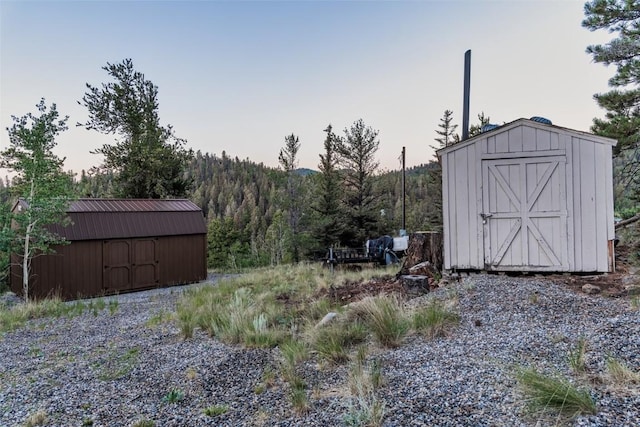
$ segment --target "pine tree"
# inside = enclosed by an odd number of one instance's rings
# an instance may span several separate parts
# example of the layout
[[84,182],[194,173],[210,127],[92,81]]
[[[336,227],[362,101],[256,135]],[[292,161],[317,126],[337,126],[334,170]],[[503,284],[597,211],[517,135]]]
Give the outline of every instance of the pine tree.
[[477,135],[481,133],[482,129],[483,126],[489,124],[490,122],[490,117],[485,115],[484,111],[477,115],[479,123],[477,124],[471,125],[469,131],[469,136],[470,138]]
[[444,112],[437,129],[436,128],[436,133],[440,136],[434,140],[440,144],[437,146],[430,146],[434,151],[442,148],[447,147],[455,143],[459,142],[459,136],[455,132],[458,126],[452,123],[453,119],[453,112],[447,109]]
[[341,244],[352,247],[362,246],[377,228],[380,212],[373,186],[374,179],[379,163],[375,158],[380,142],[377,138],[379,132],[364,124],[363,120],[359,119],[348,129],[344,129],[345,137],[337,139],[336,150],[339,155],[339,163],[342,169],[343,195],[343,202],[345,209],[346,226],[341,235]]
[[613,89],[605,93],[595,94],[594,98],[600,107],[606,111],[604,119],[594,118],[591,130],[596,134],[617,139],[618,143],[614,150],[614,155],[618,157],[619,166],[616,170],[617,180],[626,193],[637,199],[640,188],[640,160],[636,152],[640,141],[640,7],[637,1],[627,0],[595,0],[584,4],[585,18],[582,25],[592,31],[604,29],[616,36],[609,43],[587,46],[587,53],[592,55],[594,62],[600,63],[606,66],[616,65],[616,73],[608,82]]
[[338,245],[342,227],[341,213],[340,208],[340,178],[338,170],[338,159],[336,151],[336,145],[337,137],[332,131],[332,126],[329,124],[325,130],[327,134],[324,143],[324,153],[319,155],[320,161],[318,167],[320,172],[317,176],[316,183],[317,181],[315,202],[312,206],[313,211],[317,214],[316,216],[313,234],[321,249],[326,249]]
[[87,90],[80,104],[86,107],[89,113],[88,121],[80,126],[106,134],[115,134],[121,137],[115,144],[105,144],[94,152],[104,156],[103,168],[116,174],[116,196],[135,198],[152,198],[185,197],[191,187],[191,180],[185,176],[186,165],[193,156],[192,151],[185,148],[185,141],[175,136],[171,126],[161,127],[158,114],[158,88],[141,73],[135,70],[131,59],[125,59],[121,64],[107,64],[103,69],[116,81],[97,87],[86,84]]
[[301,177],[297,174],[298,160],[297,156],[300,146],[299,138],[292,133],[285,138],[285,146],[280,150],[279,157],[279,163],[287,175],[285,206],[288,216],[288,222],[291,232],[291,254],[295,263],[300,262],[299,227],[302,213],[301,192]]

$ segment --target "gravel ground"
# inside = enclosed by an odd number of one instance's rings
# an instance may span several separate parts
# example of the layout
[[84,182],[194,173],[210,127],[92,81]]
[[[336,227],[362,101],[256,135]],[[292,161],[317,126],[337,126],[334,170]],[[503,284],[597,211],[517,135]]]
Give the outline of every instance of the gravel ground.
[[[310,410],[298,416],[291,407],[287,385],[276,377],[275,384],[259,394],[256,389],[263,381],[265,369],[278,372],[279,350],[247,350],[224,345],[196,330],[195,338],[183,340],[176,325],[169,320],[153,326],[148,320],[175,311],[176,302],[183,289],[178,287],[117,296],[118,307],[114,314],[105,309],[95,315],[89,311],[74,318],[38,319],[0,338],[0,426],[23,425],[28,416],[42,410],[47,416],[45,426],[129,426],[141,419],[153,420],[156,426],[247,425],[288,426],[342,426],[353,403],[348,393],[346,367],[328,368],[309,362],[302,367],[309,386]],[[597,415],[574,418],[568,424],[578,426],[640,426],[640,385],[616,389],[597,379],[604,375],[606,357],[614,357],[640,372],[640,311],[632,309],[630,300],[583,295],[543,279],[475,275],[421,298],[457,298],[461,324],[449,337],[428,340],[413,335],[397,350],[370,349],[382,363],[384,382],[377,395],[385,404],[384,426],[531,426],[556,424],[556,417],[530,415],[513,376],[517,367],[534,367],[547,373],[560,373],[589,388],[598,406]],[[582,337],[587,343],[587,375],[580,377],[571,372],[567,356]],[[228,405],[227,413],[210,418],[202,412],[211,405]],[[163,400],[172,389],[182,391],[183,399],[174,403]]]

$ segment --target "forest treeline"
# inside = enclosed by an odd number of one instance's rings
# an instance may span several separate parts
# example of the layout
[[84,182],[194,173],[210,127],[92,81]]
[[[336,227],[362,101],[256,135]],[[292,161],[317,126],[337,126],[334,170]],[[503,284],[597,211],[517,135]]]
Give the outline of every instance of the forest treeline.
[[[287,191],[288,173],[282,169],[227,155],[224,150],[220,156],[197,151],[188,165],[184,178],[192,182],[189,199],[202,208],[208,227],[208,258],[210,268],[230,269],[290,262],[294,257],[292,231],[288,221]],[[439,164],[434,161],[416,167],[408,168],[405,173],[405,206],[407,231],[441,229],[441,189]],[[323,217],[314,207],[320,192],[322,174],[316,171],[295,170],[300,186],[297,197],[300,205],[299,245],[302,259],[312,258],[327,251],[326,237],[323,233]],[[402,225],[402,170],[379,172],[372,177],[375,221],[368,237],[374,238],[387,234],[397,234]],[[79,197],[110,197],[115,193],[113,177],[108,174],[82,172],[75,183]],[[348,243],[338,241],[336,247]],[[344,217],[342,223],[349,223]]]

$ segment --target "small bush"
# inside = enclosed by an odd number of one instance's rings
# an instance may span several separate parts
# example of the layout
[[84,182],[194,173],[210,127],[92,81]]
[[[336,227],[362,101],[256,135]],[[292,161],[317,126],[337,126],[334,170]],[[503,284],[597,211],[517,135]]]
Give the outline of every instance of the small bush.
[[557,411],[560,414],[572,418],[581,414],[596,414],[596,406],[588,391],[578,389],[567,380],[562,378],[556,378],[545,375],[532,368],[528,369],[523,369],[518,372],[517,379],[531,409],[535,412],[544,412],[549,409]]
[[458,314],[448,310],[442,303],[434,302],[415,311],[413,315],[413,326],[416,331],[430,338],[446,336],[449,330],[459,323],[460,318]]
[[151,420],[147,419],[142,419],[135,422],[130,426],[133,427],[155,427],[155,422]]
[[204,409],[204,414],[210,417],[214,417],[225,414],[228,410],[228,406],[226,405],[213,405]]

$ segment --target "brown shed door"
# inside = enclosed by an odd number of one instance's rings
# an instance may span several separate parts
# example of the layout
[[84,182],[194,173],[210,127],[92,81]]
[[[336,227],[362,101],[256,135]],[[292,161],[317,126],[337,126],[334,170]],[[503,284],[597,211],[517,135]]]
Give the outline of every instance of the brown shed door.
[[132,262],[133,282],[134,288],[146,287],[155,285],[158,281],[158,262],[156,258],[156,239],[133,240],[133,258]]
[[156,239],[134,239],[132,240],[122,240],[104,241],[103,246],[103,269],[105,289],[112,291],[124,291],[153,286],[158,283],[158,262],[156,258]]
[[111,290],[131,290],[131,242],[128,240],[115,240],[113,241],[107,241],[103,242],[103,254],[104,288]]
[[567,204],[565,192],[565,170],[566,158],[562,156],[549,156],[509,159],[486,160],[482,162],[483,184],[483,216],[485,247],[485,267],[490,270],[568,271],[567,242]]

